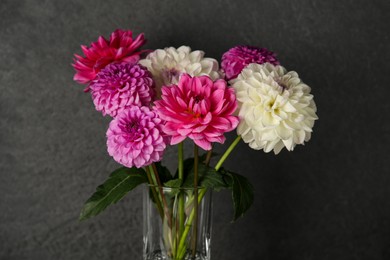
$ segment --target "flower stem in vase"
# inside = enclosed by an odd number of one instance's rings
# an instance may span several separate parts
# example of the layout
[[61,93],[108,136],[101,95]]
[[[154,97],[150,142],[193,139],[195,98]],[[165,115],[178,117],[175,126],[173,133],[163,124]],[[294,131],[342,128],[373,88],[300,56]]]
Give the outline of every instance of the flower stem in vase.
[[[195,207],[191,212],[187,220],[186,224],[185,229],[180,239],[180,241],[178,247],[178,258],[176,259],[182,259],[179,257],[184,257],[186,251],[184,246],[185,244],[186,237],[188,234],[191,224],[194,220],[195,214]],[[237,145],[241,139],[241,136],[237,136],[236,138],[222,156],[215,167],[215,170],[218,171],[221,167],[224,162],[233,150]],[[202,189],[200,193],[199,192],[197,202],[198,204],[201,202],[207,191],[207,189]]]
[[150,185],[150,189],[154,198],[156,206],[162,219],[164,218],[164,212],[161,205],[161,202],[157,193],[154,187],[152,186],[156,186],[156,182],[155,184],[154,182],[149,169],[147,168],[149,167],[145,167],[145,172],[146,170],[148,180]]
[[[180,193],[178,199],[178,204],[179,202],[178,209],[178,213],[179,225],[178,230],[177,239],[179,242],[181,238],[184,230],[185,218],[185,206],[184,195]],[[183,181],[184,179],[184,169],[183,148],[183,142],[182,142],[178,144],[178,175],[179,179]],[[180,246],[176,248],[180,249]]]
[[194,213],[195,217],[194,218],[193,229],[193,233],[191,237],[192,241],[191,240],[192,253],[192,257],[194,258],[196,254],[197,246],[198,216],[198,159],[199,161],[198,154],[198,147],[195,143],[194,146],[194,202],[193,200],[194,206]]
[[167,220],[170,228],[172,225],[170,214],[170,211],[165,197],[161,181],[160,180],[157,170],[157,169],[154,163],[153,163],[149,166],[153,181],[157,184],[158,189],[160,193],[162,204],[163,202],[163,208],[164,216]]

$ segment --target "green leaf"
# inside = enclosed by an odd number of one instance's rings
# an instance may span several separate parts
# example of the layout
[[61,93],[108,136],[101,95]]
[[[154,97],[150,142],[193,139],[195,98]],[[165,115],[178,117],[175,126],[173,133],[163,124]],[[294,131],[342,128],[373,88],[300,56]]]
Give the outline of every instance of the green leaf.
[[117,202],[123,198],[127,193],[135,188],[139,185],[143,183],[147,183],[148,181],[145,171],[142,169],[122,167],[112,172],[109,178],[101,185],[97,187],[96,191],[85,203],[81,212],[79,219],[84,220],[97,215],[107,208],[108,206]]
[[[203,163],[199,163],[198,166],[198,186],[206,188],[211,188],[217,191],[221,190],[222,188],[226,188],[228,187],[224,179],[224,177],[221,173],[217,172],[214,168],[207,166]],[[193,187],[194,175],[194,168],[192,167],[188,175],[183,184],[183,188],[184,187],[190,188]]]
[[246,211],[250,208],[253,203],[254,197],[253,191],[253,187],[249,181],[243,176],[238,174],[222,170],[226,176],[227,181],[229,185],[229,187],[232,191],[232,196],[234,207],[234,214],[233,221],[237,220],[238,218],[243,216]]
[[[163,186],[171,188],[170,196],[174,196],[180,192],[180,187],[182,186],[183,180],[179,179],[173,179],[169,181],[163,184],[165,185]],[[168,192],[167,193],[168,195]]]
[[166,187],[175,188],[180,188],[183,182],[181,179],[173,179],[169,181],[164,183],[165,188]]

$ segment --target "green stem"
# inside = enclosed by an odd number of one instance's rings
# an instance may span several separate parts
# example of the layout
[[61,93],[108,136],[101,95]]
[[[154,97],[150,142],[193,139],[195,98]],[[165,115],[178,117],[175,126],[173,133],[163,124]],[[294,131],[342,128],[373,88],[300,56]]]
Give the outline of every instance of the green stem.
[[183,142],[182,142],[178,144],[178,169],[179,179],[183,179],[184,177],[184,163],[183,146]]
[[154,163],[151,163],[153,164],[149,166],[150,170],[151,174],[152,172],[152,177],[153,179],[156,183],[158,187],[162,198],[162,202],[163,202],[165,207],[168,209],[167,203],[164,195],[163,188],[162,184],[159,177],[157,169]]
[[215,165],[215,170],[218,171],[224,162],[239,142],[241,140],[241,136],[239,134],[229,147],[225,152],[218,162],[216,166]]
[[208,166],[210,162],[212,154],[212,150],[214,149],[210,149],[207,153],[206,158],[204,162],[205,165]]
[[192,246],[191,244],[192,250],[192,257],[194,258],[196,253],[197,247],[197,242],[198,214],[198,160],[199,162],[198,153],[198,147],[195,143],[194,146],[194,203],[194,207],[193,209],[195,217],[194,216],[193,233],[191,238],[192,240]]
[[[179,259],[183,258],[185,253],[185,249],[186,249],[184,245],[186,240],[186,238],[192,225],[191,223],[193,222],[195,216],[195,212],[196,211],[192,210],[188,218],[187,222],[185,226],[185,229],[181,237],[178,248],[179,252],[178,253],[177,259]],[[197,199],[198,204],[201,202],[207,190],[206,188],[202,188],[200,194],[199,192],[198,201]]]
[[150,172],[148,168],[149,167],[145,167],[145,172],[146,170],[148,180],[150,185],[153,185],[150,188],[152,192],[153,198],[154,196],[155,203],[159,212],[160,215],[163,220],[164,216],[164,212],[161,205],[160,200],[156,191],[154,187],[153,186],[157,185],[154,182]]
[[[195,214],[194,208],[191,212],[186,224],[185,229],[180,239],[179,245],[178,248],[178,258],[176,259],[182,259],[179,257],[184,257],[185,252],[185,248],[184,245],[189,231],[192,225],[193,224],[191,224],[194,218]],[[232,151],[237,145],[241,139],[241,136],[237,136],[236,138],[223,155],[220,159],[215,167],[215,170],[218,171],[224,162],[230,154]],[[200,203],[207,191],[206,187],[200,191],[200,192],[198,196],[198,203]]]
[[163,210],[165,218],[167,218],[168,223],[171,228],[172,224],[172,223],[168,206],[164,193],[162,185],[158,174],[157,169],[154,163],[151,163],[153,164],[148,166],[150,170],[151,176],[154,182],[157,186],[157,188],[159,191],[160,197],[163,204]]
[[[183,194],[179,194],[178,203],[179,203],[178,207],[179,229],[178,237],[180,238],[182,234],[184,229],[185,215],[185,210],[184,199]],[[183,149],[183,142],[182,142],[178,144],[178,174],[179,179],[183,180],[184,182],[184,168]]]

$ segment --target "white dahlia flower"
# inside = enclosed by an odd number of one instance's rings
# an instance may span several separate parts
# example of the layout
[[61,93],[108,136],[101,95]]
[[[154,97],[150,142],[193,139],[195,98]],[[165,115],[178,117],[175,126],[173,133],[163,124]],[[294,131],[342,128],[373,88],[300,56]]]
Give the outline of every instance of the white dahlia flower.
[[151,73],[155,82],[158,96],[161,96],[161,87],[178,83],[181,74],[186,73],[192,76],[197,76],[208,75],[213,81],[220,78],[218,62],[214,59],[210,58],[204,58],[204,52],[197,50],[191,52],[191,48],[186,46],[182,46],[177,49],[173,47],[169,47],[164,49],[158,49],[149,54],[146,58],[139,61],[139,63],[147,68]]
[[262,149],[266,152],[274,151],[275,155],[279,153],[283,147],[290,151],[294,149],[295,145],[309,141],[314,123],[318,118],[316,114],[316,107],[313,97],[310,93],[310,87],[303,83],[294,71],[287,72],[285,68],[281,66],[275,66],[269,63],[263,64],[250,64],[241,72],[237,78],[231,81],[232,85],[236,91],[237,98],[239,105],[238,113],[240,118],[240,122],[236,132],[243,137],[241,138],[252,148],[258,150]]

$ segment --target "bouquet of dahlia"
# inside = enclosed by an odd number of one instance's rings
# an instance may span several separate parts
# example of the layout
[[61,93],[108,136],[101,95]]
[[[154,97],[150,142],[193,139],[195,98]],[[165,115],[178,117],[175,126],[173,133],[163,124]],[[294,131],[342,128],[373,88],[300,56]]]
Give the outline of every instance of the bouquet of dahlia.
[[[73,66],[77,70],[73,80],[86,86],[84,91],[90,93],[96,110],[113,118],[106,133],[108,154],[123,167],[114,171],[86,202],[80,216],[81,220],[97,215],[110,205],[117,202],[139,185],[145,183],[149,204],[145,210],[147,221],[152,218],[149,211],[156,211],[159,219],[159,239],[153,239],[149,232],[154,232],[150,222],[146,222],[144,238],[144,259],[210,259],[208,246],[211,229],[199,227],[210,221],[206,215],[208,206],[204,205],[208,191],[227,189],[232,193],[235,220],[244,214],[253,203],[253,187],[245,177],[221,167],[241,139],[251,148],[277,154],[285,147],[289,152],[298,144],[303,144],[310,139],[313,126],[317,117],[315,104],[308,85],[303,83],[296,72],[287,70],[281,66],[274,53],[264,48],[249,46],[235,46],[222,55],[221,69],[216,59],[205,57],[203,51],[193,51],[186,46],[152,50],[141,49],[146,42],[143,33],[134,38],[130,30],[115,30],[108,40],[101,36],[89,46],[81,46],[84,55],[75,55]],[[214,143],[224,144],[225,139],[224,133],[237,130],[237,136],[218,159],[215,166],[210,165]],[[176,173],[171,173],[162,163],[164,152],[168,146],[177,146],[178,156]],[[193,157],[184,159],[184,140],[193,140]],[[153,248],[157,243],[159,247],[158,252]]]

